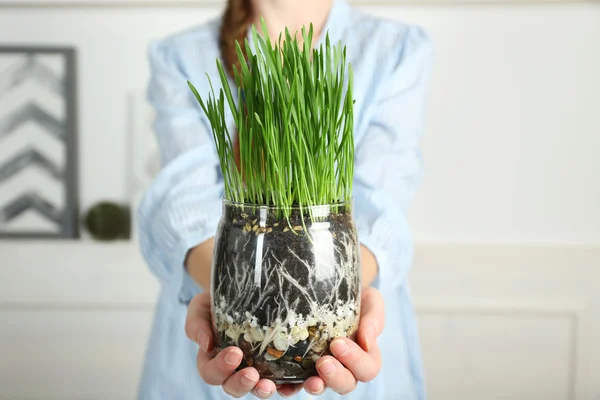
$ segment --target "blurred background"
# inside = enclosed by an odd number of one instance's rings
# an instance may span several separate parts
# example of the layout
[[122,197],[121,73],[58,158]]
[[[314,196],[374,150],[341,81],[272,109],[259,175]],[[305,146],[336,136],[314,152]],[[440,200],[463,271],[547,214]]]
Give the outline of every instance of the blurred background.
[[[600,2],[546,1],[356,0],[353,4],[375,14],[423,25],[435,40],[436,56],[429,101],[427,131],[424,137],[425,177],[409,215],[418,247],[410,279],[418,316],[430,399],[491,399],[600,400]],[[224,4],[218,0],[52,0],[22,1],[0,0],[0,337],[0,400],[134,399],[158,286],[139,255],[135,232],[129,235],[129,216],[158,166],[150,124],[152,113],[144,98],[149,75],[146,54],[149,41],[220,16]]]

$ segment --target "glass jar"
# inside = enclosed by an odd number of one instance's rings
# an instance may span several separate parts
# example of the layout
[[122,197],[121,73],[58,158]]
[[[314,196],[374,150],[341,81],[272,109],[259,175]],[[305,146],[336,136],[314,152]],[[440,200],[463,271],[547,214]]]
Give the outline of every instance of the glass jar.
[[236,203],[224,200],[223,211],[216,236],[211,278],[212,320],[218,350],[233,346],[239,346],[245,355],[239,369],[254,366],[262,378],[270,379],[277,383],[299,383],[316,374],[315,362],[322,356],[329,353],[329,344],[335,337],[349,337],[354,339],[359,322],[361,290],[361,270],[359,256],[359,245],[350,202],[330,205],[295,207],[278,207]]

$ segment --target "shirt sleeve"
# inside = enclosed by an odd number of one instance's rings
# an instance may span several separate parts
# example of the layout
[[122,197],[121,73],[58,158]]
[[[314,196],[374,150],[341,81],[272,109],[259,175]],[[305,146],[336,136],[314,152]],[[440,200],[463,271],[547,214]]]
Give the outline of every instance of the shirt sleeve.
[[432,53],[432,44],[426,33],[420,27],[411,27],[407,33],[397,55],[392,58],[384,76],[372,116],[356,150],[354,190],[354,216],[360,241],[373,253],[377,261],[379,271],[374,285],[382,289],[392,289],[402,285],[412,262],[413,242],[406,218],[406,210],[419,182],[422,170],[419,143],[424,127],[424,111]]
[[149,56],[151,75],[147,95],[150,103],[156,111],[156,117],[153,125],[160,151],[163,168],[145,193],[138,209],[138,227],[142,254],[152,271],[182,303],[188,303],[201,288],[189,277],[184,267],[185,259],[189,250],[215,234],[221,213],[222,183],[219,172],[219,164],[208,122],[187,85],[187,78],[181,69],[175,48],[167,42],[155,42],[150,47]]

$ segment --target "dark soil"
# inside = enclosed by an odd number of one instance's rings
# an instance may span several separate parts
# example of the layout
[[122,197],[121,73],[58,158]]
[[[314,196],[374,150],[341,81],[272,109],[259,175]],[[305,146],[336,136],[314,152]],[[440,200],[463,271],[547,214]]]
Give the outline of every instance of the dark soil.
[[[216,261],[212,277],[215,290],[213,298],[217,301],[222,295],[228,303],[236,300],[240,305],[232,307],[244,315],[245,310],[257,317],[259,326],[270,326],[276,318],[286,319],[285,302],[298,314],[309,315],[311,305],[297,286],[285,280],[276,282],[278,274],[274,271],[275,267],[283,265],[285,270],[303,288],[312,287],[316,296],[316,300],[320,305],[329,303],[334,309],[338,300],[348,302],[354,294],[349,291],[345,280],[332,292],[341,277],[334,275],[328,280],[320,280],[315,274],[308,276],[306,264],[315,267],[314,245],[307,239],[306,229],[310,230],[312,223],[308,215],[303,218],[295,211],[288,221],[269,214],[264,228],[268,231],[263,238],[263,255],[260,285],[256,287],[255,270],[258,236],[255,231],[245,232],[243,227],[253,227],[259,225],[260,217],[257,212],[252,214],[240,210],[234,217],[231,212],[223,221],[216,243],[215,255]],[[324,221],[329,223],[329,230],[333,237],[333,245],[338,246],[341,238],[347,237],[347,232],[355,232],[351,214],[343,212],[330,214]],[[336,264],[352,262],[341,249],[336,248],[335,255]],[[269,296],[264,296],[265,291],[274,292]],[[347,239],[355,241],[356,235]]]

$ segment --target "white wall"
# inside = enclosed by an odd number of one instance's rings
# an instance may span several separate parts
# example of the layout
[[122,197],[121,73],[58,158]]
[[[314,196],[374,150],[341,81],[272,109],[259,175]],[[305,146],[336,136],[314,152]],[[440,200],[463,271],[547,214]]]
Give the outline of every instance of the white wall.
[[[600,185],[596,184],[600,171],[600,160],[593,152],[600,147],[600,115],[597,111],[600,89],[600,3],[576,4],[402,6],[369,8],[375,13],[419,23],[428,28],[435,39],[437,54],[432,86],[428,128],[423,144],[426,161],[426,175],[411,215],[415,235],[420,242],[600,243]],[[0,38],[1,42],[64,44],[76,45],[79,50],[81,154],[81,197],[84,208],[102,198],[125,200],[128,196],[124,174],[127,165],[126,140],[128,133],[127,95],[144,90],[147,80],[146,47],[149,40],[201,22],[218,14],[217,8],[49,8],[0,9]]]
[[[420,23],[428,28],[436,42],[437,58],[432,85],[428,127],[423,144],[427,171],[410,216],[419,246],[411,279],[420,321],[427,376],[432,399],[600,399],[600,350],[592,345],[600,333],[600,303],[594,283],[600,279],[600,184],[600,158],[594,153],[600,146],[600,45],[600,3],[505,5],[397,5],[391,0],[389,6],[369,7],[374,13]],[[88,242],[0,242],[0,399],[133,398],[157,286],[140,259],[135,243],[103,244]],[[148,41],[219,15],[215,8],[0,8],[0,43],[77,45],[79,53],[81,208],[103,199],[129,201],[128,175],[129,96],[138,96],[147,82],[146,48]],[[27,362],[37,356],[39,363]]]
[[418,239],[429,242],[600,243],[600,161],[596,151],[600,146],[600,73],[600,4],[583,3],[576,5],[551,5],[423,8],[395,12],[396,17],[405,14],[430,28],[437,42],[438,60],[434,75],[428,134],[424,140],[427,174],[413,210],[412,221]]

